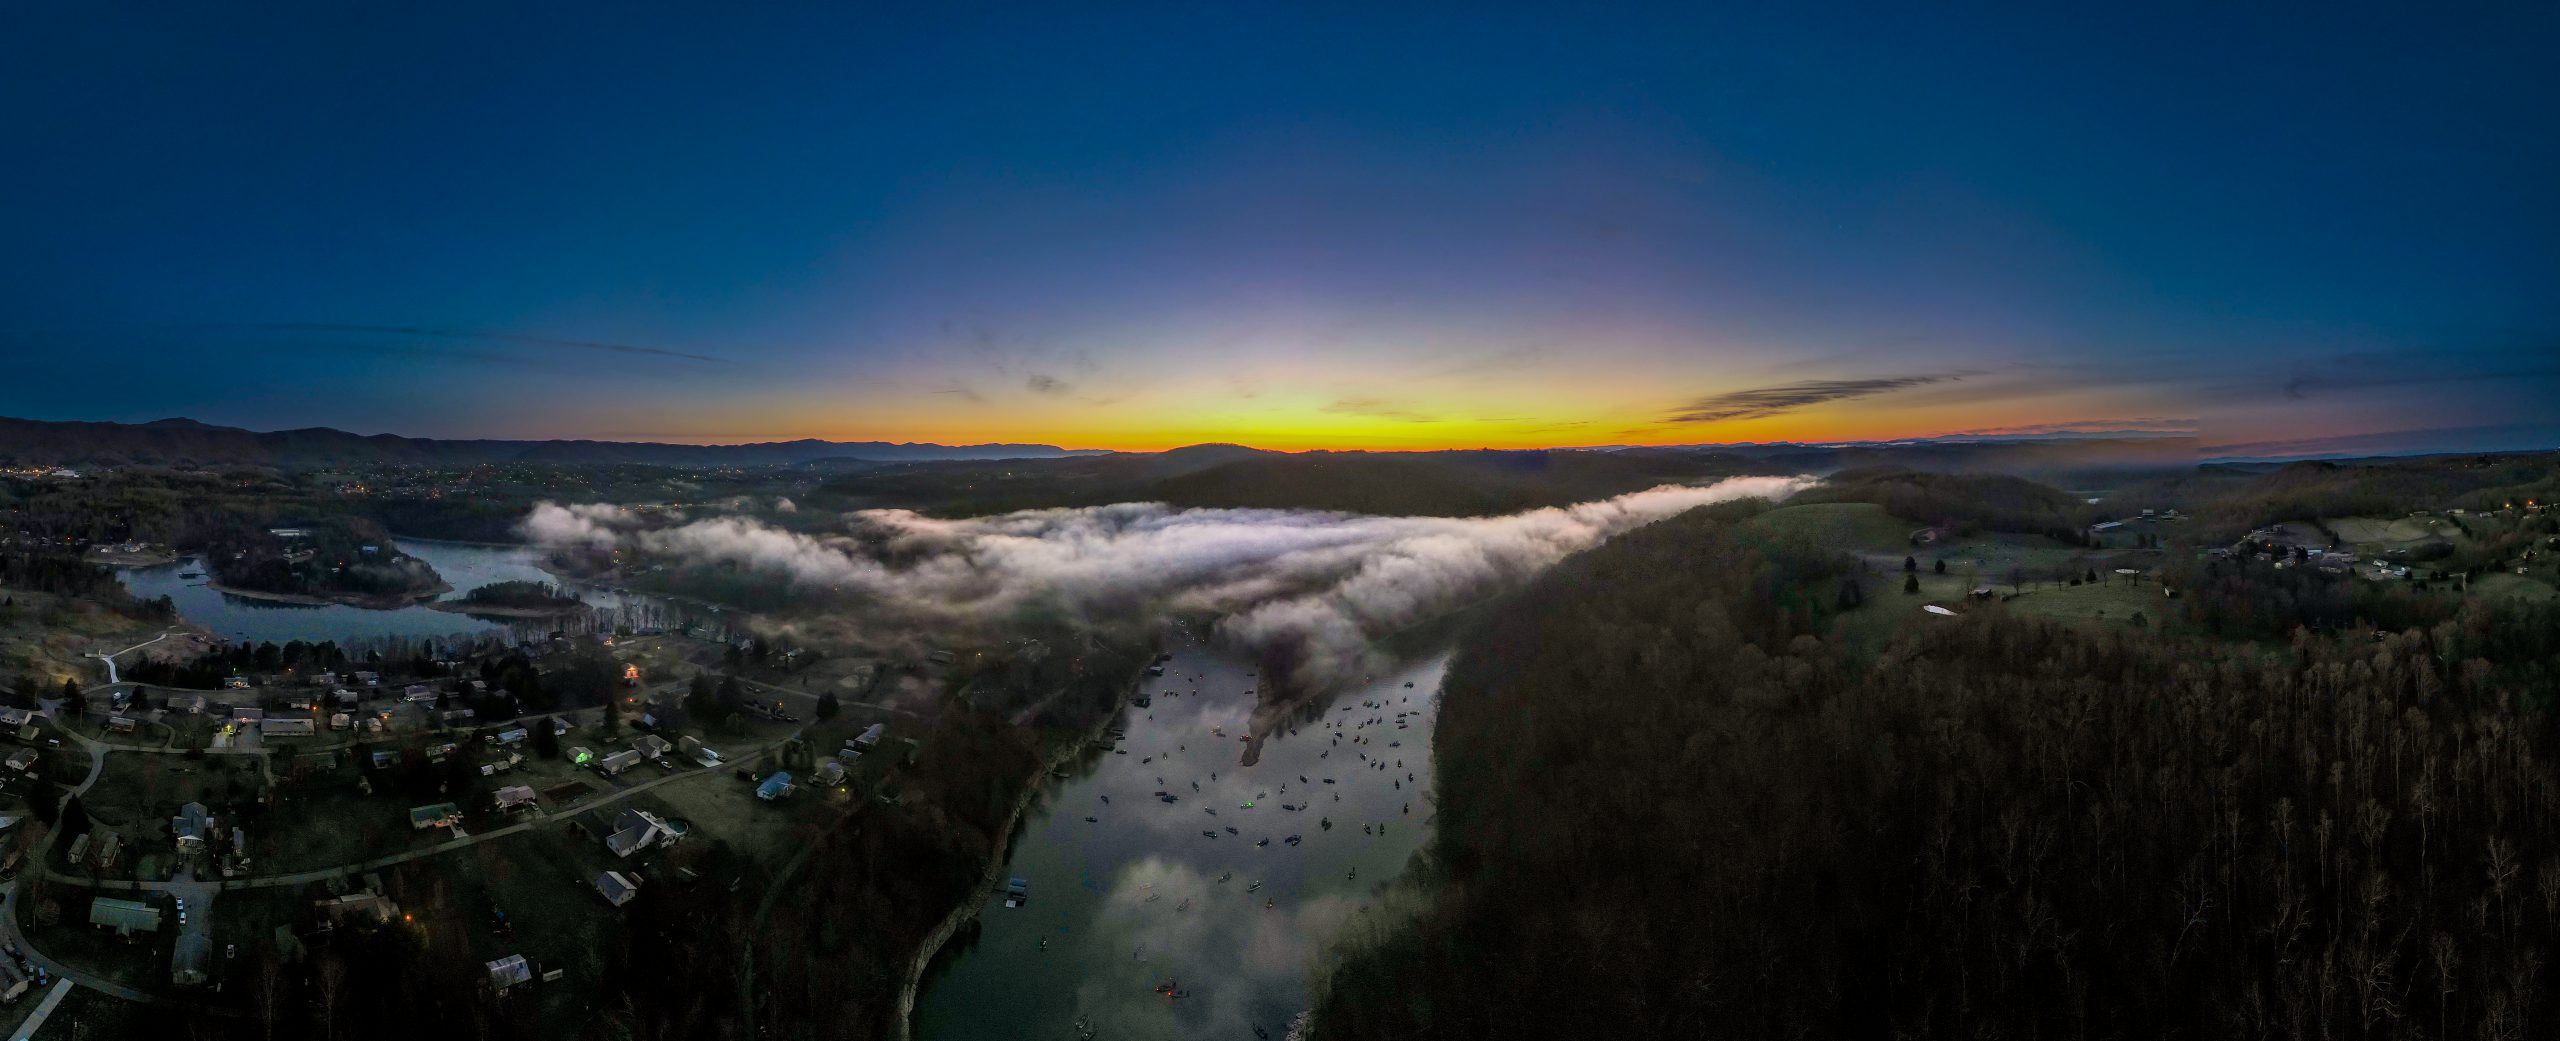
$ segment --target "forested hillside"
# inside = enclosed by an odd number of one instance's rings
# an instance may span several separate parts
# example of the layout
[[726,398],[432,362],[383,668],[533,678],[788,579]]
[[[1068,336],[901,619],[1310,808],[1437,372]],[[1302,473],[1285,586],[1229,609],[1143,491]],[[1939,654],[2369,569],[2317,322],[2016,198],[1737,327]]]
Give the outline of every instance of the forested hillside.
[[[1436,759],[1443,791],[1423,910],[1409,923],[1354,940],[1318,1006],[1325,1041],[1451,1038],[2525,1038],[2560,1030],[2560,782],[2549,763],[2560,754],[2560,613],[2547,606],[2467,602],[2435,625],[2376,638],[2366,629],[2241,644],[2180,627],[2083,629],[2012,615],[1995,604],[1906,632],[1871,668],[1854,669],[1819,638],[1837,562],[1803,550],[1754,544],[1738,507],[1690,514],[1631,534],[1565,563],[1500,609],[1466,643],[1445,687]],[[1909,610],[1879,597],[1854,610]]]

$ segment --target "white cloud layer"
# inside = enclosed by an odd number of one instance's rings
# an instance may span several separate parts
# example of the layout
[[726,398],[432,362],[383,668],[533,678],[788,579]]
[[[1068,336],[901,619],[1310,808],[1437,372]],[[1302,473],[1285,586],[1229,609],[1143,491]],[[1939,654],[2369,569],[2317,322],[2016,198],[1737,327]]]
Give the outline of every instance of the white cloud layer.
[[730,565],[787,579],[804,588],[861,598],[868,608],[926,623],[999,618],[1022,610],[1061,611],[1090,622],[1125,620],[1171,609],[1218,614],[1220,638],[1284,664],[1295,684],[1320,688],[1354,678],[1370,667],[1371,646],[1381,638],[1493,594],[1618,533],[1707,504],[1749,497],[1782,498],[1814,483],[1810,478],[1746,477],[1706,486],[1666,485],[1602,500],[1487,518],[1386,517],[1297,510],[1176,509],[1157,502],[1039,510],[956,520],[935,519],[899,509],[850,514],[851,535],[815,536],[725,516],[651,530],[615,506],[540,504],[522,525],[527,536],[547,547],[592,550],[622,547],[696,564]]

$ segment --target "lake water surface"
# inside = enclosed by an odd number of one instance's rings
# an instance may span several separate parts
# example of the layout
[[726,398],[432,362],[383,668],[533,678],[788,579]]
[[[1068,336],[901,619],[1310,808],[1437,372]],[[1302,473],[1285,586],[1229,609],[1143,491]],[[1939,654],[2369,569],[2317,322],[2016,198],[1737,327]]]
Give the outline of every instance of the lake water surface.
[[1050,786],[1017,836],[1006,873],[1030,882],[1028,906],[1008,910],[999,894],[982,909],[980,933],[949,948],[919,998],[913,1034],[924,1041],[1094,1037],[1113,1039],[1252,1038],[1256,1026],[1277,1040],[1308,1002],[1311,974],[1338,931],[1379,913],[1376,892],[1396,877],[1428,833],[1431,735],[1445,655],[1427,657],[1334,698],[1290,734],[1274,735],[1253,767],[1240,766],[1257,681],[1247,666],[1195,645],[1177,646],[1165,676],[1144,683],[1152,705],[1128,708],[1120,754],[1106,753]]
[[[168,595],[182,616],[227,640],[284,643],[292,640],[349,642],[374,638],[436,639],[470,635],[558,628],[559,621],[478,618],[419,605],[383,610],[337,605],[295,605],[228,594],[210,588],[204,575],[188,580],[183,574],[205,571],[201,559],[189,558],[173,564],[120,570],[121,581],[132,594],[145,600]],[[453,589],[441,599],[454,600],[474,588],[498,581],[525,580],[556,583],[596,608],[603,619],[652,619],[644,624],[673,624],[690,613],[666,601],[563,582],[539,568],[539,553],[530,547],[404,540],[394,540],[399,550],[429,562]]]

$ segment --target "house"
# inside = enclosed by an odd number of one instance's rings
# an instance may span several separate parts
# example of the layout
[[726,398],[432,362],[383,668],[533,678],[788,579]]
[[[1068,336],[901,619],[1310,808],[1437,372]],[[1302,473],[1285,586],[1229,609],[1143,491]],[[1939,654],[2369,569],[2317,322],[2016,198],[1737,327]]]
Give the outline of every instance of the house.
[[874,723],[853,739],[852,744],[858,749],[866,752],[875,747],[885,734],[885,724]]
[[501,812],[534,806],[537,802],[537,796],[533,788],[523,785],[500,788],[493,795],[494,808]]
[[189,802],[182,807],[179,814],[172,818],[171,831],[177,850],[183,854],[203,850],[215,823],[215,819],[201,803]]
[[633,743],[633,749],[651,761],[661,758],[672,745],[663,738],[653,734],[639,736]]
[[461,823],[462,813],[459,807],[451,803],[440,803],[414,807],[408,812],[413,829],[420,830],[432,827],[452,827]]
[[113,733],[128,734],[135,733],[139,726],[134,719],[119,715],[110,717],[107,724],[108,730]]
[[792,776],[787,772],[776,772],[761,783],[755,791],[759,800],[772,801],[786,797],[793,789]]
[[91,925],[112,929],[120,935],[129,937],[136,932],[156,932],[160,926],[161,914],[159,909],[136,901],[103,897],[93,899],[89,920]]
[[617,857],[626,857],[654,846],[672,845],[683,837],[683,832],[666,820],[644,810],[624,809],[613,821],[611,830],[605,835],[605,844]]
[[30,710],[9,708],[0,708],[0,726],[12,729],[28,724],[35,714]]
[[68,850],[66,857],[69,862],[75,865],[84,861],[88,847],[92,838],[91,833],[84,832],[74,838]]
[[333,691],[330,699],[340,708],[352,709],[360,703],[362,697],[355,692],[341,688]]
[[187,713],[200,715],[204,712],[208,704],[207,699],[199,693],[188,698],[179,706]]
[[400,761],[400,754],[397,750],[389,749],[375,749],[370,754],[370,760],[374,769],[387,769],[397,766]]
[[817,764],[813,778],[814,782],[821,787],[832,787],[842,782],[846,773],[843,762],[833,757],[820,760]]
[[21,748],[10,755],[5,762],[6,768],[13,772],[26,772],[36,764],[40,754],[33,748]]
[[372,687],[380,686],[381,681],[378,673],[370,671],[357,671],[352,674],[353,681],[359,686]]
[[637,883],[619,872],[607,871],[597,875],[593,883],[598,892],[613,906],[619,907],[627,903],[636,895]]
[[642,753],[635,749],[625,749],[606,756],[596,762],[596,770],[608,777],[616,776],[642,760]]
[[517,727],[502,731],[493,736],[492,740],[501,745],[510,745],[520,743],[526,740],[529,732],[523,727]]
[[257,707],[242,706],[231,709],[227,718],[232,724],[244,728],[256,726],[263,720],[264,710]]
[[368,918],[378,924],[387,924],[400,915],[395,903],[375,892],[366,891],[315,901],[315,905],[326,919],[333,923],[349,918]]
[[435,691],[426,684],[413,684],[404,689],[403,700],[413,703],[433,702],[437,696]]
[[486,963],[491,985],[494,989],[502,991],[517,985],[532,982],[532,974],[529,964],[521,953]]
[[556,716],[549,719],[555,736],[566,736],[573,727],[565,718]]
[[574,765],[585,765],[593,761],[594,755],[592,751],[582,746],[570,746],[565,751],[566,758]]
[[279,737],[312,736],[316,733],[315,721],[307,717],[295,717],[293,718],[273,718],[262,720],[260,726],[262,736],[270,738]]
[[469,707],[463,707],[443,711],[440,715],[441,720],[448,725],[466,722],[476,717],[476,710]]
[[523,763],[524,758],[521,754],[510,753],[504,759],[482,764],[479,769],[482,776],[493,776],[498,773],[514,769]]
[[97,844],[93,852],[94,863],[102,870],[111,868],[120,855],[122,844],[119,836],[113,832],[107,832]]
[[13,960],[0,959],[0,1002],[14,1001],[28,989],[29,981],[27,974],[19,969]]
[[333,714],[330,718],[330,728],[334,731],[346,731],[352,728],[353,720],[350,714],[343,712]]

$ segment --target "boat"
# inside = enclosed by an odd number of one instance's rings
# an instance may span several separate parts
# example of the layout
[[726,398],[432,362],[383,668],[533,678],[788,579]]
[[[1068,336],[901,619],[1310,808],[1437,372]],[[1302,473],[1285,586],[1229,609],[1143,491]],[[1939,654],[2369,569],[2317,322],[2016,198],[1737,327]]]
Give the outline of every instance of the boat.
[[1246,891],[1249,893],[1258,891],[1263,882],[1256,880],[1249,884]]
[[1086,823],[1098,823],[1096,816],[1087,816],[1083,818]]

